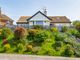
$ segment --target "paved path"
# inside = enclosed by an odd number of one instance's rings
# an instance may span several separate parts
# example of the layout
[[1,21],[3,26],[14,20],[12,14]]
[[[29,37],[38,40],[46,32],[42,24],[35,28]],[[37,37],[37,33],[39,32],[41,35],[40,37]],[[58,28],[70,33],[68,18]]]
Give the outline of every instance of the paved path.
[[0,54],[0,60],[80,60],[80,58],[73,58],[63,57],[59,57],[47,56],[42,56],[30,55],[20,55],[16,54],[18,55],[12,54]]

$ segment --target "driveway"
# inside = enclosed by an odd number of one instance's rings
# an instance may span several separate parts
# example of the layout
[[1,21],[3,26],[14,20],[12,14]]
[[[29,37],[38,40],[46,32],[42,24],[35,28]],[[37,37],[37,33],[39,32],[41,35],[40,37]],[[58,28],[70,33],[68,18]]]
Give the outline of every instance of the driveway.
[[25,55],[13,54],[0,54],[0,60],[80,60],[80,58],[72,58],[64,57],[60,57],[48,56],[42,56],[30,55]]

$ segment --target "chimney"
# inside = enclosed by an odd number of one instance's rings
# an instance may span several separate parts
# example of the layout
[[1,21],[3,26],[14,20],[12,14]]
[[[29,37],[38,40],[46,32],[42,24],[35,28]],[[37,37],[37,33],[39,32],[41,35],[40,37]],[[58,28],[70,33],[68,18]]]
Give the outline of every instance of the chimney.
[[47,15],[47,11],[45,6],[43,9],[43,13],[46,15]]

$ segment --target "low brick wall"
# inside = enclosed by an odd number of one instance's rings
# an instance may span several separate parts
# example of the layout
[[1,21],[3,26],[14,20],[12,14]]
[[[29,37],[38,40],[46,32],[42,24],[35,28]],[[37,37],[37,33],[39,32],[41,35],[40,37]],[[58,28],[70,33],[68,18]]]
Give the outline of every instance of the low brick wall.
[[80,58],[74,58],[64,57],[60,57],[48,56],[42,56],[30,55],[24,55],[12,54],[0,54],[0,60],[80,60]]

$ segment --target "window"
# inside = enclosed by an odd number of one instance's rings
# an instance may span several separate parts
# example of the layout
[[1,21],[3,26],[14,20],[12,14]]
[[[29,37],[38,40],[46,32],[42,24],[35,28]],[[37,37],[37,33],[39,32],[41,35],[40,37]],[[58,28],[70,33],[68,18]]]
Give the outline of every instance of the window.
[[43,21],[38,21],[37,20],[36,25],[43,25]]

